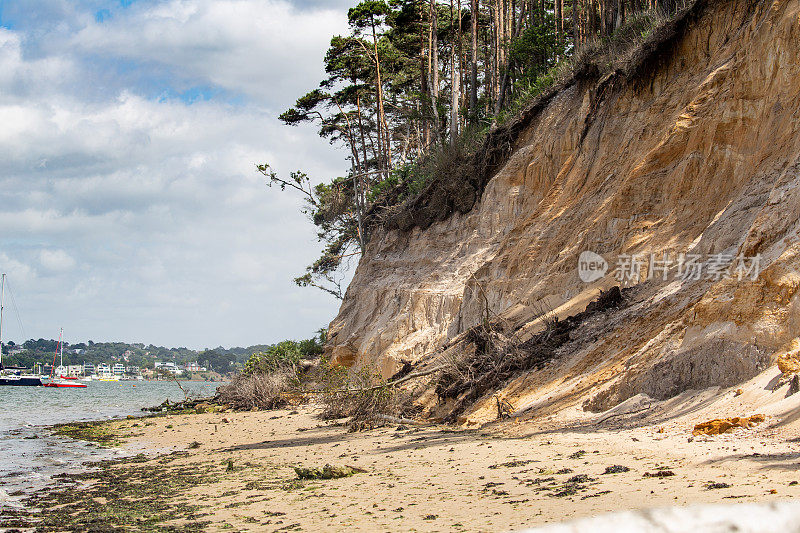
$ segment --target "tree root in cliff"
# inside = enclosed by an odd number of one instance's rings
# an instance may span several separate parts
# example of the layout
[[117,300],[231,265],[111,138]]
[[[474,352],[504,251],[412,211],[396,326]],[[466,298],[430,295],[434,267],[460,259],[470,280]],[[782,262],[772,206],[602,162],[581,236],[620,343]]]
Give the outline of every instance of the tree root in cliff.
[[459,356],[451,358],[445,362],[444,368],[436,383],[436,392],[440,400],[456,399],[456,403],[445,421],[453,422],[476,401],[487,393],[499,389],[512,378],[525,371],[540,370],[557,356],[557,350],[569,341],[571,333],[592,315],[619,307],[623,301],[622,292],[618,286],[602,293],[587,306],[585,311],[560,321],[555,317],[545,320],[545,330],[527,341],[521,342],[513,336],[509,337],[487,320],[467,332],[464,342],[470,348]]

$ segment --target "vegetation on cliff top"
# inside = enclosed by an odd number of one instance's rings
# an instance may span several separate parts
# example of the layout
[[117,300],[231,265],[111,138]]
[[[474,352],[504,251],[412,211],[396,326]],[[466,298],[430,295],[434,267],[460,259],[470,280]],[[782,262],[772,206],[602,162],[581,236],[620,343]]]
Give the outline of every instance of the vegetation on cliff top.
[[325,59],[326,77],[315,89],[297,99],[296,104],[279,117],[285,124],[317,123],[320,136],[346,149],[350,168],[347,174],[316,184],[301,170],[282,178],[267,163],[257,166],[270,184],[295,191],[305,197],[304,211],[317,227],[323,254],[294,281],[301,286],[315,286],[342,299],[342,271],[363,249],[375,225],[406,230],[416,226],[423,228],[456,212],[467,212],[474,206],[491,174],[506,160],[519,133],[559,89],[583,79],[599,79],[602,74],[637,64],[637,56],[651,54],[674,28],[662,31],[670,16],[692,1],[682,0],[472,0],[372,0],[360,2],[348,12],[349,34],[333,36]]

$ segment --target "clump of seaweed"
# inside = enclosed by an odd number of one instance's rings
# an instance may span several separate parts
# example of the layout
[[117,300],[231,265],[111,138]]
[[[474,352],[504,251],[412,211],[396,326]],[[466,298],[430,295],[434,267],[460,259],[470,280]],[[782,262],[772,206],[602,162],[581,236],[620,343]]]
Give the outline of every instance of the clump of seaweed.
[[367,471],[356,467],[346,466],[340,466],[327,464],[322,467],[293,467],[299,479],[308,479],[315,480],[320,479],[324,480],[348,477],[358,473],[363,473]]
[[[179,465],[145,462],[138,458],[104,461],[92,465],[98,467],[94,471],[62,475],[63,479],[87,482],[65,484],[53,489],[39,491],[25,501],[26,506],[40,510],[27,527],[35,527],[37,531],[162,531],[171,529],[170,523],[181,521],[181,531],[203,531],[209,522],[201,521],[200,506],[170,499],[168,495],[181,494],[198,485],[214,482],[216,474],[196,465]],[[173,460],[181,456],[176,454],[164,458]]]
[[120,435],[109,427],[108,423],[104,421],[99,421],[95,422],[79,422],[60,425],[55,426],[53,430],[54,434],[94,443],[103,447],[112,447],[121,445]]

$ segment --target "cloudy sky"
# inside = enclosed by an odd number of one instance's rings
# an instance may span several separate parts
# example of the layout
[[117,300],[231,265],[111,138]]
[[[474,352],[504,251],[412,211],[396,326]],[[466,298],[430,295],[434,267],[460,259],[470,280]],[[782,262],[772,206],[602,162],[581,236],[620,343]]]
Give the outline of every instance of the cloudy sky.
[[68,342],[114,340],[196,348],[255,344],[309,336],[335,315],[339,302],[318,290],[295,287],[291,281],[315,258],[318,249],[313,228],[298,211],[299,199],[266,186],[254,165],[266,161],[282,174],[300,168],[315,177],[328,178],[344,169],[344,154],[317,137],[314,129],[285,127],[275,117],[323,78],[322,58],[331,35],[346,31],[346,11],[354,1],[337,0],[0,0],[0,270],[7,273],[22,325],[7,294],[4,339],[55,338],[63,325]]

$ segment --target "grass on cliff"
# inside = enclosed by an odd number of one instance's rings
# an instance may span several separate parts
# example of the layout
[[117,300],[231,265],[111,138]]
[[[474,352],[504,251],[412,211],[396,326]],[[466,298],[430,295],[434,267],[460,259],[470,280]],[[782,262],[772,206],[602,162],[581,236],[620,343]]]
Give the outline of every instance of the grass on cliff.
[[523,113],[525,109],[553,87],[563,87],[583,73],[593,73],[597,78],[601,78],[613,72],[618,72],[627,76],[632,75],[646,59],[646,45],[652,40],[660,40],[674,36],[674,30],[669,24],[681,16],[683,11],[671,16],[656,8],[644,11],[632,14],[621,27],[608,37],[591,41],[581,46],[575,54],[565,58],[537,79],[523,87],[508,107],[504,108],[495,119],[498,128],[512,122]]

